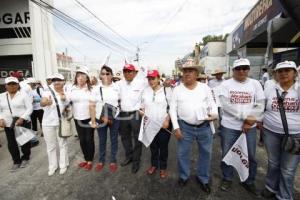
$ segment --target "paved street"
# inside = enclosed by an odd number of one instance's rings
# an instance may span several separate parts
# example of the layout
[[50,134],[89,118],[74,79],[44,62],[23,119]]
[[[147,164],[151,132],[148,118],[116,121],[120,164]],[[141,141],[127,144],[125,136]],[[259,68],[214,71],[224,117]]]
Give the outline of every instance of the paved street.
[[[12,163],[6,145],[5,135],[1,131],[0,135],[2,146],[0,150],[0,200],[15,200],[20,199],[29,200],[34,199],[43,200],[66,199],[64,200],[85,199],[94,199],[109,200],[113,199],[122,200],[129,200],[133,199],[140,200],[178,199],[183,200],[191,200],[210,199],[217,200],[221,199],[230,200],[241,199],[246,200],[259,199],[252,196],[239,186],[237,177],[234,183],[232,191],[227,193],[220,191],[218,187],[221,179],[221,173],[219,168],[220,152],[219,138],[216,137],[214,143],[214,152],[212,166],[212,193],[208,195],[201,191],[194,178],[197,153],[196,145],[193,146],[192,161],[192,176],[187,186],[183,188],[179,188],[176,183],[177,179],[176,150],[176,142],[173,137],[170,143],[169,170],[170,174],[168,179],[164,180],[160,180],[158,173],[152,177],[146,175],[145,171],[149,165],[149,149],[144,148],[143,153],[141,169],[136,175],[131,174],[131,167],[119,167],[118,171],[114,174],[110,173],[107,164],[103,172],[98,173],[94,171],[87,172],[78,168],[77,165],[80,160],[82,155],[79,146],[79,142],[75,137],[69,138],[70,167],[65,175],[60,175],[57,173],[52,177],[47,177],[47,170],[48,164],[45,145],[43,138],[40,138],[41,143],[39,146],[32,149],[32,158],[29,167],[20,170],[12,174],[8,170]],[[257,186],[262,189],[266,170],[266,154],[262,147],[257,149],[259,165],[257,179]],[[300,174],[298,169],[298,175],[296,178],[296,190],[295,199],[300,199]],[[119,162],[123,157],[123,149],[121,143],[119,143]],[[98,136],[95,136],[95,140],[98,141]],[[94,157],[98,158],[98,152]]]

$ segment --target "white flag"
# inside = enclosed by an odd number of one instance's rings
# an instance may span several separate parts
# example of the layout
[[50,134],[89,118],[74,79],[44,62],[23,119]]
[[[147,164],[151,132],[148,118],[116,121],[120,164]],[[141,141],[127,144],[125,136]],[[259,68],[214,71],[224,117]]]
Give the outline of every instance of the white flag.
[[237,171],[239,175],[241,181],[243,182],[248,178],[249,174],[249,167],[248,152],[246,135],[243,132],[241,135],[230,149],[223,159],[222,161],[223,161],[228,165],[230,165],[234,167]]
[[160,130],[162,127],[163,122],[160,123],[150,119],[149,117],[145,117],[145,115],[142,119],[139,135],[139,136],[138,140],[140,141],[147,147],[150,145],[156,135]]

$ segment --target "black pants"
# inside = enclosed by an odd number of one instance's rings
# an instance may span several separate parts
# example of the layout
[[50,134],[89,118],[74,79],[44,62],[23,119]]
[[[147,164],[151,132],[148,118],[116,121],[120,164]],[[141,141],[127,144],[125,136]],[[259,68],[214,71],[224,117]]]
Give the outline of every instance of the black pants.
[[37,119],[41,125],[42,124],[42,120],[44,111],[41,109],[39,110],[33,110],[32,114],[31,114],[32,130],[37,131]]
[[139,163],[142,151],[142,144],[138,139],[140,129],[141,121],[141,117],[138,112],[137,110],[136,112],[130,113],[121,112],[119,116],[120,120],[120,130],[119,132],[121,136],[121,140],[123,144],[125,151],[125,155],[127,159],[132,159],[134,163]]
[[[12,157],[14,164],[21,164],[22,160],[28,160],[30,159],[31,149],[31,145],[30,141],[25,144],[22,147],[21,145],[21,150],[23,154],[21,157],[18,144],[16,140],[15,135],[14,129],[13,129],[6,127],[5,126],[5,131],[7,139],[8,149]],[[30,129],[31,127],[31,122],[25,122],[25,120],[22,126]]]
[[87,120],[73,120],[75,121],[76,131],[77,131],[80,142],[81,149],[83,153],[85,161],[88,161],[92,162],[94,157],[95,150],[94,137],[94,129],[90,127],[89,123],[90,119],[85,119]]
[[168,150],[168,146],[170,138],[170,133],[163,129],[161,129],[155,137],[150,146],[151,154],[151,165],[157,168],[161,168],[159,169],[164,170],[167,168]]

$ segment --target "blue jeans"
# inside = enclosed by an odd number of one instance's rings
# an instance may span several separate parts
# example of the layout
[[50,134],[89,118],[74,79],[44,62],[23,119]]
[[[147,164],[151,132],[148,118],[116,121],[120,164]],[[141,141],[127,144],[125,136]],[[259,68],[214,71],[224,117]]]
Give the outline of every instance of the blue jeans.
[[179,175],[181,179],[186,180],[190,177],[190,152],[194,138],[197,141],[199,152],[197,167],[197,176],[200,181],[204,184],[209,183],[210,179],[210,170],[211,160],[212,148],[213,136],[210,127],[209,123],[205,122],[201,127],[196,127],[188,125],[184,121],[179,120],[179,125],[184,138],[178,141],[178,150],[177,154],[179,170]]
[[[120,122],[119,120],[114,119],[111,127],[107,125],[99,128],[97,130],[99,138],[99,162],[101,163],[105,163],[106,148],[107,134],[109,128],[111,145],[111,150],[110,163],[116,163],[116,157],[118,149],[118,134]],[[100,123],[99,120],[98,123]]]
[[[251,128],[246,135],[248,151],[249,167],[249,176],[247,180],[244,182],[247,184],[254,184],[257,171],[257,163],[255,158],[256,150],[256,128]],[[223,158],[233,145],[239,137],[243,131],[230,129],[223,126],[221,126],[221,132],[220,134],[221,138],[222,158]],[[234,169],[232,166],[228,165],[224,162],[221,162],[221,168],[223,176],[223,180],[229,181],[233,181]]]
[[[297,169],[298,164],[299,166],[300,160],[300,155],[296,155],[288,153],[282,150],[281,146],[284,135],[272,132],[270,130],[264,129],[264,140],[268,156],[268,168],[265,183],[265,187],[270,191],[277,194],[277,198],[281,200],[289,200],[293,199],[293,188],[295,176]],[[294,136],[296,137],[300,137],[300,133]]]

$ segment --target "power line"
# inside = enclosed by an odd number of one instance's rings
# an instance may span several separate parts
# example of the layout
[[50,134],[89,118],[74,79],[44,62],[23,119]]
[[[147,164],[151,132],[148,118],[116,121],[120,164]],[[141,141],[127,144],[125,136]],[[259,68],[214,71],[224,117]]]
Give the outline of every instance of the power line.
[[89,13],[94,17],[102,24],[106,27],[111,31],[121,38],[124,42],[125,41],[132,46],[136,47],[136,45],[132,43],[128,40],[125,38],[111,27],[106,23],[102,20],[96,15],[92,12],[84,5],[78,0],[74,0],[79,6]]
[[[116,43],[108,39],[99,33],[83,24],[59,10],[50,5],[42,0],[39,1],[41,2],[37,2],[36,0],[30,0],[34,3],[45,10],[64,22],[65,23],[79,31],[88,37],[96,41],[102,45],[116,52],[120,52],[125,51],[129,52],[133,52],[133,51],[126,49],[128,48],[123,47]],[[120,51],[121,48],[122,51]],[[122,55],[121,53],[119,54]]]
[[152,41],[150,42],[153,43],[157,40],[158,37],[164,30],[173,20],[177,15],[178,14],[179,14],[185,5],[188,1],[189,0],[184,0],[184,1],[176,11],[173,16],[168,20],[170,21],[166,21],[168,22],[163,26],[161,28],[155,36],[154,36]]

